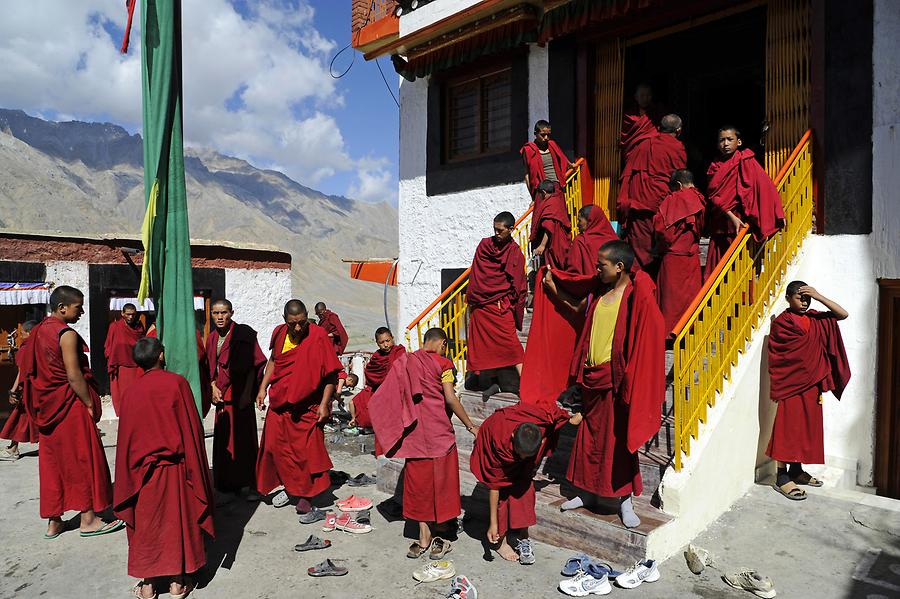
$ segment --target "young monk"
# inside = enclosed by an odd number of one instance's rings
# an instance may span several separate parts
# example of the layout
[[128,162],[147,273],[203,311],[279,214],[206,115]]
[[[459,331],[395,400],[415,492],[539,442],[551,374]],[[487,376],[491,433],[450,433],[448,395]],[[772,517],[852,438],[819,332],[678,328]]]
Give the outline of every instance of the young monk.
[[516,332],[522,328],[527,287],[524,256],[520,248],[512,239],[513,215],[508,212],[502,212],[493,219],[494,235],[481,240],[476,250],[472,264],[467,293],[469,307],[467,366],[469,372],[480,373],[482,380],[488,383],[488,396],[501,390],[497,374],[499,369],[516,369],[512,377],[503,376],[502,380],[511,388],[501,389],[510,392],[518,392],[518,381],[525,352]]
[[375,341],[378,348],[372,355],[364,369],[365,387],[351,399],[350,408],[352,419],[349,425],[371,429],[372,425],[368,405],[373,394],[381,385],[397,358],[406,353],[405,347],[395,343],[392,333],[387,327],[379,327],[375,332]]
[[338,355],[342,354],[346,348],[348,341],[348,335],[338,315],[327,308],[323,302],[318,302],[315,306],[315,312],[317,316],[319,327],[323,328],[334,344],[336,353]]
[[784,226],[784,213],[781,199],[774,184],[765,171],[756,160],[752,150],[742,148],[741,132],[731,125],[720,128],[717,135],[720,157],[712,162],[707,170],[708,182],[707,190],[708,202],[707,226],[710,240],[704,272],[704,279],[710,276],[734,239],[745,224],[749,226],[750,232],[757,242],[761,242],[774,234]]
[[525,181],[530,193],[534,198],[538,184],[545,180],[549,180],[558,186],[564,185],[566,178],[566,172],[574,167],[562,150],[551,138],[551,124],[545,120],[538,120],[534,127],[534,140],[525,144],[520,150],[526,172]]
[[669,180],[674,170],[686,168],[686,152],[683,144],[677,139],[682,130],[682,120],[678,115],[670,114],[663,117],[660,124],[659,132],[641,141],[628,156],[621,175],[619,192],[617,200],[617,216],[625,231],[623,238],[633,247],[639,265],[654,277],[658,266],[654,263],[651,251],[653,238],[653,218],[658,211],[660,203],[669,191]]
[[679,169],[673,173],[670,183],[671,193],[666,196],[653,220],[654,236],[654,253],[658,258],[660,267],[657,279],[657,295],[667,331],[671,331],[702,286],[699,244],[702,231],[705,202],[703,195],[694,185],[693,173],[686,169]]
[[101,415],[101,404],[96,382],[88,364],[87,347],[78,333],[69,326],[77,322],[83,313],[84,296],[82,292],[70,286],[60,285],[50,295],[51,314],[32,329],[30,341],[18,353],[24,405],[39,431],[40,515],[48,520],[47,539],[55,539],[65,531],[62,514],[73,509],[80,512],[80,535],[85,538],[116,532],[124,526],[120,520],[105,524],[97,514],[111,507],[112,489],[108,464],[96,425]]
[[210,313],[215,328],[207,337],[205,355],[210,379],[211,401],[216,406],[213,451],[213,473],[215,488],[222,492],[235,493],[254,488],[256,480],[255,466],[258,449],[256,416],[254,405],[267,361],[258,343],[256,331],[247,325],[233,322],[233,304],[227,299],[219,299],[212,304]]
[[450,550],[450,542],[436,534],[441,533],[461,512],[458,456],[455,433],[449,414],[454,414],[474,437],[478,432],[455,393],[455,380],[452,362],[446,358],[447,336],[441,328],[432,328],[425,332],[422,348],[412,353],[403,353],[395,361],[383,383],[371,399],[369,412],[376,435],[387,457],[406,458],[403,473],[403,517],[419,523],[419,539],[409,547],[408,557],[417,558],[430,549],[430,558],[439,559]]
[[657,305],[653,282],[644,271],[631,272],[635,256],[630,246],[622,241],[611,241],[601,247],[597,263],[598,281],[593,298],[576,301],[558,288],[551,273],[545,279],[545,284],[574,310],[580,311],[589,305],[585,322],[572,363],[571,375],[581,386],[583,410],[566,477],[576,486],[586,492],[562,504],[562,510],[574,509],[592,502],[594,496],[620,497],[620,516],[625,526],[631,528],[641,525],[630,498],[643,492],[637,450],[659,430],[665,391],[665,332],[662,316]]
[[296,509],[302,515],[312,510],[311,499],[330,488],[329,470],[333,466],[325,446],[323,426],[331,416],[331,405],[336,386],[337,374],[343,367],[336,355],[334,344],[324,329],[309,322],[307,308],[300,300],[292,299],[285,304],[284,323],[273,331],[270,347],[271,352],[256,400],[259,409],[264,411],[266,392],[268,388],[270,410],[264,424],[257,463],[257,490],[262,493],[269,493],[282,484],[284,489],[273,498],[273,505],[280,507],[286,505],[291,497],[298,498]]
[[565,270],[571,273],[584,275],[596,273],[596,261],[599,249],[604,243],[620,239],[600,206],[586,205],[579,210],[578,217],[578,224],[580,232],[574,239],[566,261]]
[[[13,408],[0,433],[0,439],[6,439],[10,441],[9,445],[0,452],[0,461],[17,461],[20,456],[18,447],[19,443],[38,443],[39,439],[37,427],[29,416],[22,402],[22,384],[20,375],[17,371],[16,377],[9,391],[9,401]],[[20,351],[28,341],[32,328],[38,323],[30,320],[22,324],[21,329],[22,333],[18,343]],[[15,359],[17,366],[19,361]]]
[[137,317],[136,305],[126,302],[121,311],[121,318],[110,324],[107,333],[104,350],[109,378],[110,390],[114,412],[118,415],[121,409],[121,399],[125,392],[140,375],[142,370],[135,364],[132,355],[132,351],[137,341],[145,335],[144,326]]
[[[788,308],[772,322],[768,346],[769,371],[771,382],[770,398],[778,404],[767,454],[777,462],[777,476],[774,489],[789,499],[804,500],[807,494],[796,485],[820,487],[822,483],[803,470],[802,464],[824,464],[824,442],[822,394],[830,390],[839,400],[851,376],[849,365],[838,323],[848,317],[847,311],[802,281],[794,281],[788,284],[786,292]],[[813,298],[829,309],[825,313],[809,309]]]
[[[498,544],[499,555],[509,561],[517,560],[525,566],[535,563],[533,548],[528,535],[528,527],[536,524],[534,476],[543,458],[554,448],[560,428],[568,421],[577,422],[577,417],[571,417],[555,405],[545,407],[520,403],[496,411],[481,424],[470,459],[470,468],[475,477],[489,489],[489,524],[487,539],[489,543]],[[515,551],[508,541],[508,533],[516,536],[518,543]]]
[[213,496],[204,441],[203,426],[188,382],[181,375],[165,371],[164,348],[157,338],[143,338],[133,348],[134,360],[145,372],[125,394],[118,430],[114,508],[116,515],[126,523],[128,540],[128,574],[141,580],[134,588],[135,596],[145,599],[155,599],[160,592],[169,592],[172,597],[185,597],[195,588],[190,576],[206,564],[203,531],[213,537]]
[[571,245],[571,222],[564,194],[561,188],[552,182],[544,180],[537,187],[535,194],[535,203],[531,222],[530,239],[533,255],[542,257],[544,263],[553,268],[563,268]]

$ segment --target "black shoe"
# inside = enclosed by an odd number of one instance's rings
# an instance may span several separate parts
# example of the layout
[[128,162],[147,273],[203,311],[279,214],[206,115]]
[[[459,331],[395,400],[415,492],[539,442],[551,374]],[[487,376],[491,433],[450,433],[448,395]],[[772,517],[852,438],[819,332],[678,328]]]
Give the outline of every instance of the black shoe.
[[491,396],[500,392],[500,386],[497,384],[492,384],[491,386],[482,392],[482,398],[483,402],[487,402]]

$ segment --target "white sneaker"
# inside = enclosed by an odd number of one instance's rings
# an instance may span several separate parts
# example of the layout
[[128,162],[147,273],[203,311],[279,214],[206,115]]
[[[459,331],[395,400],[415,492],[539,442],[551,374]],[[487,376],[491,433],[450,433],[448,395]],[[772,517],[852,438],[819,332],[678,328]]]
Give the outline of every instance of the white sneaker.
[[605,595],[613,591],[608,579],[608,576],[604,574],[601,578],[596,578],[590,574],[585,572],[580,572],[573,578],[565,579],[560,581],[558,586],[561,591],[567,595],[572,596],[581,597],[593,594],[596,595]]
[[442,560],[438,561],[432,561],[425,565],[422,569],[414,571],[413,578],[420,582],[431,582],[440,580],[453,578],[456,574],[456,570],[452,561],[448,560]]
[[654,582],[659,580],[661,575],[658,569],[656,560],[645,560],[637,562],[622,574],[616,577],[615,582],[623,588],[630,589],[638,587],[644,582]]

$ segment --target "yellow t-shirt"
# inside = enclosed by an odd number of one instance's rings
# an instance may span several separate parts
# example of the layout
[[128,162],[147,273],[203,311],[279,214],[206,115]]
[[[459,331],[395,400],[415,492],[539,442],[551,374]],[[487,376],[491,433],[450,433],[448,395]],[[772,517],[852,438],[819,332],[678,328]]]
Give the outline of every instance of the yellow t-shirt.
[[593,314],[591,331],[586,362],[587,366],[596,366],[610,361],[613,340],[619,308],[621,301],[620,295],[615,302],[608,304],[598,301]]
[[442,383],[455,383],[455,377],[452,369],[448,369],[442,373],[441,380]]
[[289,334],[285,336],[284,343],[282,349],[282,353],[288,352],[293,349],[299,345],[292,342]]

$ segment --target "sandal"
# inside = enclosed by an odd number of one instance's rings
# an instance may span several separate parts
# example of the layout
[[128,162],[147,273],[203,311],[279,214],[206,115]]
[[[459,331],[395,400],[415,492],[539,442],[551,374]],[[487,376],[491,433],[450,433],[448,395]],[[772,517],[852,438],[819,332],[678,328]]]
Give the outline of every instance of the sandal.
[[183,584],[183,592],[179,594],[175,594],[170,592],[170,599],[184,599],[193,591],[195,587],[191,584]]
[[407,558],[416,559],[422,556],[429,548],[420,546],[418,542],[413,542],[410,546],[407,554]]
[[[150,584],[143,581],[139,582],[133,587],[132,591],[134,595],[137,599],[145,599],[141,593],[141,588],[146,584]],[[158,599],[158,592],[154,592],[150,599]]]
[[450,542],[440,537],[434,537],[430,546],[429,559],[434,560],[439,560],[445,556],[448,553],[452,551],[452,546]]
[[793,481],[790,481],[781,486],[773,484],[774,489],[788,499],[795,501],[805,500],[807,497],[805,491],[799,489]]
[[95,531],[87,532],[81,531],[80,536],[84,538],[95,537],[104,535],[119,531],[126,525],[123,520],[116,520],[105,524],[99,529]]
[[331,540],[324,540],[316,536],[310,535],[304,543],[295,545],[294,550],[300,552],[312,550],[325,549],[331,546]]
[[804,485],[812,487],[822,487],[824,483],[812,476],[807,472],[803,471],[800,475],[793,479],[792,480],[795,484],[800,485]]
[[367,509],[359,512],[356,514],[355,519],[358,523],[365,524],[371,524],[370,512],[371,511]]
[[308,575],[315,577],[334,576],[342,576],[348,574],[348,568],[335,565],[330,559],[326,559],[326,560],[307,570]]

